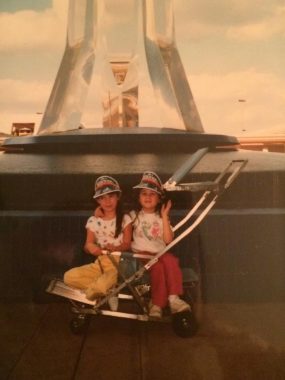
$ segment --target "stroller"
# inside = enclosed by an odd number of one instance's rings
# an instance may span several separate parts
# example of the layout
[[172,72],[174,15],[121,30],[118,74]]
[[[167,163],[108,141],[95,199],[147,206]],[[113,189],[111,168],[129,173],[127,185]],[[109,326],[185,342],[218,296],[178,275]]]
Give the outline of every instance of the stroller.
[[[46,289],[48,293],[68,298],[72,306],[71,310],[75,314],[70,323],[71,331],[76,334],[83,333],[86,329],[90,317],[98,315],[134,319],[140,321],[150,321],[154,319],[149,316],[148,308],[150,297],[150,288],[148,276],[148,271],[159,259],[163,255],[176,245],[193,231],[202,221],[213,207],[219,197],[233,182],[247,163],[247,160],[232,160],[218,176],[213,181],[190,183],[180,183],[181,179],[198,163],[207,152],[209,148],[203,148],[198,150],[182,165],[164,185],[165,191],[202,192],[200,197],[184,218],[177,223],[173,229],[176,235],[175,239],[160,252],[155,255],[136,254],[129,252],[104,252],[118,271],[119,280],[116,286],[109,290],[107,295],[95,301],[88,300],[82,290],[71,288],[64,284],[61,279],[53,278]],[[172,315],[166,311],[161,321],[171,321],[174,332],[181,337],[190,337],[196,334],[198,327],[198,322],[195,310],[199,285],[199,275],[190,268],[182,269],[183,275],[183,298],[190,306],[189,310],[183,311]],[[119,300],[119,306],[112,304],[112,300]],[[120,256],[119,264],[113,257]]]

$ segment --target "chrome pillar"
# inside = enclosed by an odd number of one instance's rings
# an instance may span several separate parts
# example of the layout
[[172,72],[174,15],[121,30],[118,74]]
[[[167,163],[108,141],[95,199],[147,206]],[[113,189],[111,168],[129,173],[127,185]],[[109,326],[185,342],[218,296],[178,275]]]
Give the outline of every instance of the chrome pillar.
[[67,36],[65,51],[39,130],[39,135],[78,129],[84,127],[90,128],[99,127],[151,127],[184,129],[194,132],[203,132],[203,128],[176,45],[175,39],[172,0],[124,0],[119,2],[115,0],[70,0]]

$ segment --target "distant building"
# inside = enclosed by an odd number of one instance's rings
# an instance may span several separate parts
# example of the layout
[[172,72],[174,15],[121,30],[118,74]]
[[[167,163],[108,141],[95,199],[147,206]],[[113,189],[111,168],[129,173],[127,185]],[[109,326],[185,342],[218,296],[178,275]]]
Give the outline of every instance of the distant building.
[[[139,127],[138,100],[138,84],[137,79],[133,79],[133,83],[123,90],[120,98],[116,92],[109,91],[106,93],[102,103],[104,111],[103,118],[103,127]],[[120,61],[112,60],[110,62],[112,71],[117,85],[120,86],[124,83],[130,65],[130,61]]]
[[285,135],[283,136],[262,136],[242,137],[238,137],[239,143],[240,143],[239,147],[242,149],[269,152],[278,152],[285,153]]
[[11,132],[12,136],[23,136],[32,135],[34,132],[35,127],[35,123],[13,123],[12,126]]

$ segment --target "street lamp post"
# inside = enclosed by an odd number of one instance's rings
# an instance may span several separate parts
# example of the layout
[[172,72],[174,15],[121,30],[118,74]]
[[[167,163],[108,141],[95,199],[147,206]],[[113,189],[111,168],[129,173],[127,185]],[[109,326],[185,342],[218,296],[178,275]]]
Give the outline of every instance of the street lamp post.
[[238,102],[242,104],[243,104],[242,119],[242,132],[245,132],[246,131],[245,124],[245,111],[246,99],[240,98],[242,99],[238,99]]

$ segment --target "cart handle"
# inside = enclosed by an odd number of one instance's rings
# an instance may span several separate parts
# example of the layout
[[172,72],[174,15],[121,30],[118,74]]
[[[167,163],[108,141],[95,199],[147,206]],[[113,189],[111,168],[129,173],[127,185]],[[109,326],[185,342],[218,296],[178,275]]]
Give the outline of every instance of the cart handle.
[[110,252],[106,250],[103,250],[102,253],[104,255],[108,255],[110,254],[114,256],[120,256],[123,258],[135,258],[146,259],[150,259],[154,257],[155,255],[156,254],[150,255],[152,254],[133,253],[133,252],[126,251],[120,252],[122,251],[116,251]]
[[209,150],[209,149],[210,148],[206,147],[198,150],[185,162],[177,169],[173,175],[163,186],[165,190],[169,190],[174,187],[175,187],[176,184],[180,182],[183,177],[191,170],[194,168],[194,167],[202,158]]

